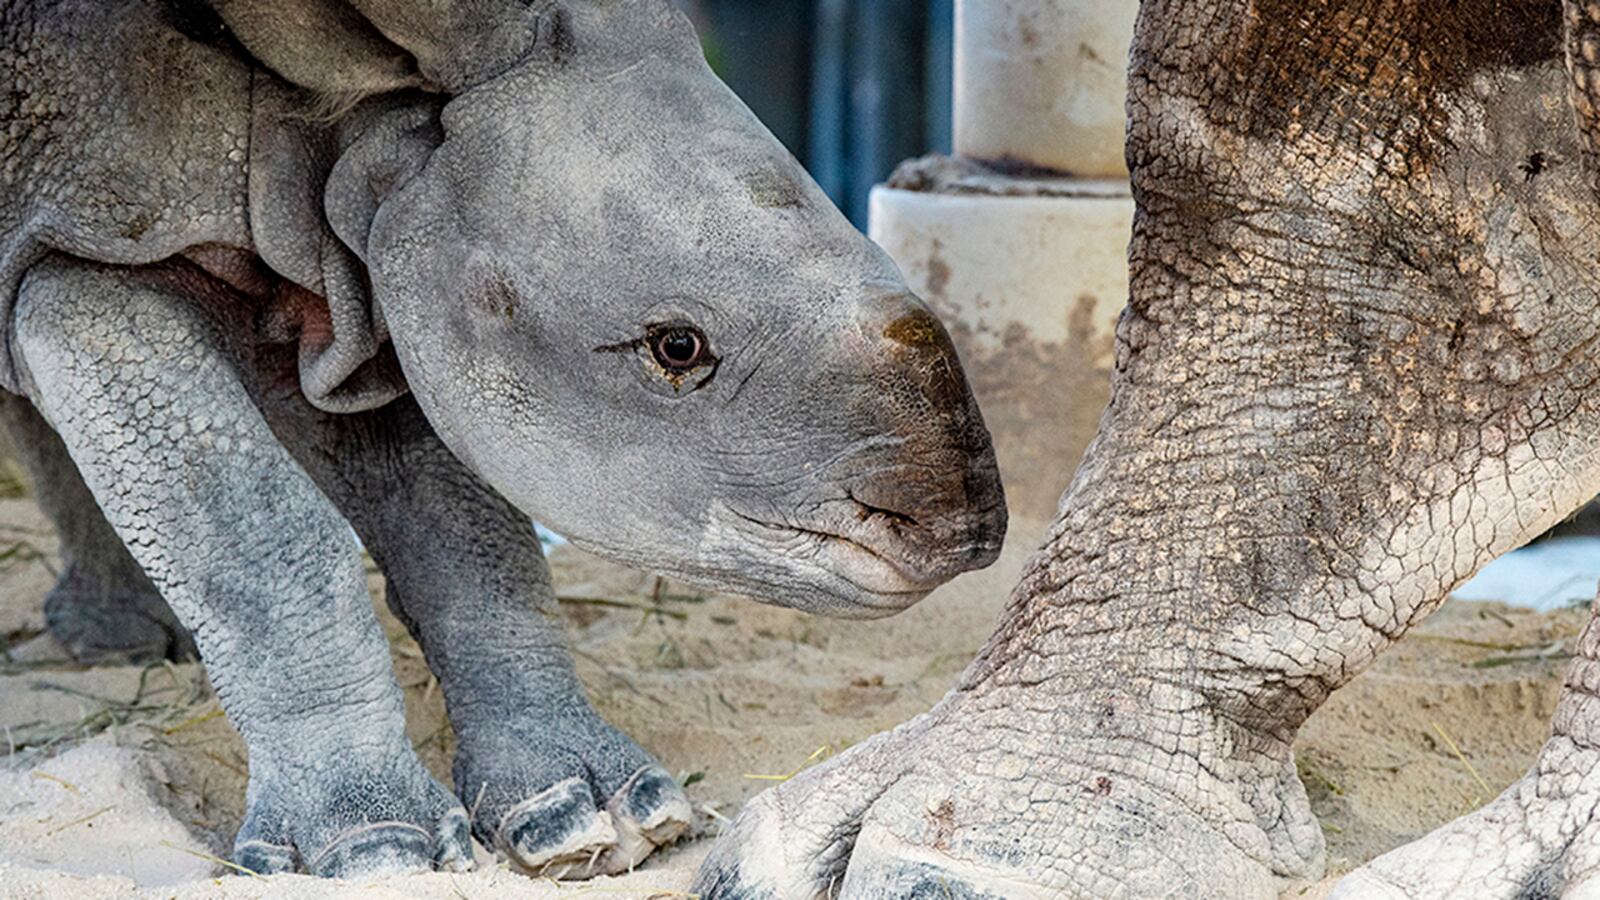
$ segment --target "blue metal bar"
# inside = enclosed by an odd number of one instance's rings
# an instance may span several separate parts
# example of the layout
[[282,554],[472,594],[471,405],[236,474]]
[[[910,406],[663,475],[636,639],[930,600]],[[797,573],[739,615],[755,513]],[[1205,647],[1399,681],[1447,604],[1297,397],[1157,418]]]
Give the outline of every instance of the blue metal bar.
[[953,147],[953,87],[955,0],[929,0],[925,85],[926,150],[949,155]]
[[924,102],[925,45],[928,13],[927,0],[857,0],[857,25],[851,71],[851,167],[846,212],[858,226],[866,225],[870,190],[903,159],[921,154],[925,148]]
[[848,127],[848,45],[852,19],[849,0],[817,0],[815,9],[814,60],[812,70],[809,139],[806,160],[811,173],[835,204],[845,208],[847,187],[846,154]]

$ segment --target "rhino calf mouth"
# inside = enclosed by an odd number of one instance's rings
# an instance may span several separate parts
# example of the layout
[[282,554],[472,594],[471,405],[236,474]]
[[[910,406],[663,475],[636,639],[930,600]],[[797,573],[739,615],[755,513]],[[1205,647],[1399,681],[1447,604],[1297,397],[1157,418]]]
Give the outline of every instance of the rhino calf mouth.
[[994,501],[982,506],[964,506],[935,515],[916,515],[862,501],[851,495],[828,505],[832,514],[807,522],[772,521],[742,514],[737,517],[763,531],[772,542],[795,554],[810,555],[816,562],[861,593],[849,608],[826,610],[832,614],[869,618],[886,616],[905,609],[957,575],[988,566],[998,558],[1005,533],[1006,511],[996,489]]
[[879,595],[902,595],[920,598],[955,576],[967,571],[990,565],[999,554],[999,542],[977,542],[949,548],[931,563],[916,559],[917,555],[907,542],[872,541],[843,534],[797,528],[796,530],[813,536],[822,542],[823,552],[834,560],[844,577],[866,590]]

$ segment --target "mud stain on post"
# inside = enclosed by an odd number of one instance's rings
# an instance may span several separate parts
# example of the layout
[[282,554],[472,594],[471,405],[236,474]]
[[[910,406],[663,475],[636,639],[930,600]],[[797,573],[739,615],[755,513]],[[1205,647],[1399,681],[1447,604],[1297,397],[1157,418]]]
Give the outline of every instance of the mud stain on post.
[[952,272],[942,255],[943,247],[941,240],[935,238],[926,265],[927,270],[926,283],[929,294],[944,299]]

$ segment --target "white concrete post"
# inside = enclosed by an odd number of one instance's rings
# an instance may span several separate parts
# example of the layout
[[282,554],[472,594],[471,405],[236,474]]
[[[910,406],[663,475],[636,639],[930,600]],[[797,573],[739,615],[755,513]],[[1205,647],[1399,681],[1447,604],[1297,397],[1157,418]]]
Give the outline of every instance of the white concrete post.
[[1138,0],[957,0],[956,158],[913,162],[872,194],[870,234],[895,258],[915,288],[949,324],[995,441],[1013,515],[1013,535],[1034,542],[1046,526],[1108,399],[1115,323],[1128,297],[1126,254],[1133,208],[1122,163],[1124,72]]
[[956,154],[981,160],[1013,160],[1030,166],[1078,176],[1125,176],[1123,145],[1126,68],[1137,0],[958,0],[954,68],[954,141]]

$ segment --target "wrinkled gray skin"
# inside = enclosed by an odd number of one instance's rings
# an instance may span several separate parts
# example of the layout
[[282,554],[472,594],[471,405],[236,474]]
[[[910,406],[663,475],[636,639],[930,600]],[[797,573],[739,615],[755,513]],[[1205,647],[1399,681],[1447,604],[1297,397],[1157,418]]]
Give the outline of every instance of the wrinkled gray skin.
[[[0,146],[0,320],[8,323],[0,373],[12,433],[64,538],[69,574],[52,597],[51,626],[76,653],[185,654],[186,637],[155,596],[170,601],[250,751],[248,811],[234,854],[249,869],[339,875],[469,863],[468,830],[530,872],[573,876],[626,869],[684,830],[691,814],[681,789],[649,755],[598,717],[576,682],[528,514],[613,558],[806,610],[861,617],[894,613],[956,573],[994,559],[1005,516],[988,438],[944,330],[705,65],[691,28],[661,0],[291,0],[65,0],[0,6],[5,135]],[[389,599],[439,675],[458,742],[454,796],[427,776],[404,737],[402,705],[347,522],[389,576]],[[696,328],[706,352],[677,372],[656,353],[663,330]]]
[[[1595,193],[1600,81],[1600,4],[1553,0],[1144,0],[1130,60],[1128,155],[1137,207],[1130,250],[1131,302],[1118,327],[1113,398],[1047,542],[1015,590],[1002,625],[952,692],[931,711],[755,798],[712,853],[695,888],[708,898],[1267,897],[1324,871],[1324,840],[1297,775],[1290,745],[1307,716],[1483,564],[1539,534],[1600,491],[1600,197]],[[1600,896],[1600,624],[1580,640],[1548,742],[1527,778],[1478,812],[1347,877],[1342,897],[1512,898]]]

